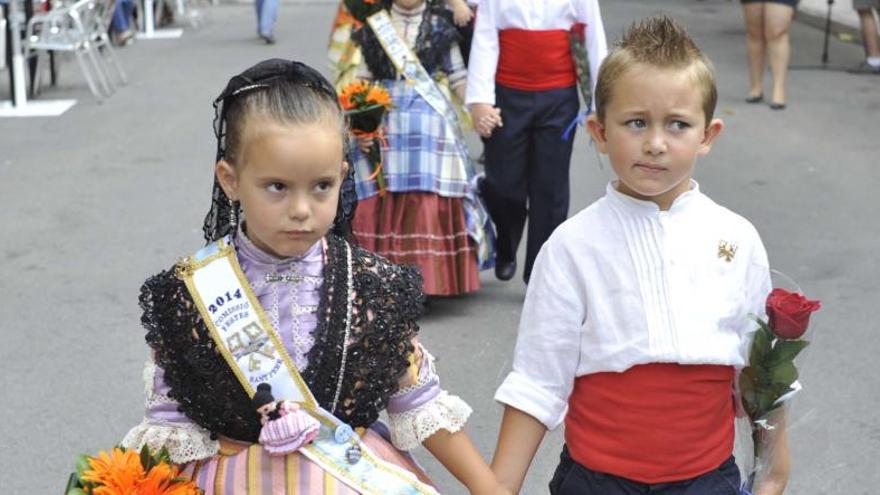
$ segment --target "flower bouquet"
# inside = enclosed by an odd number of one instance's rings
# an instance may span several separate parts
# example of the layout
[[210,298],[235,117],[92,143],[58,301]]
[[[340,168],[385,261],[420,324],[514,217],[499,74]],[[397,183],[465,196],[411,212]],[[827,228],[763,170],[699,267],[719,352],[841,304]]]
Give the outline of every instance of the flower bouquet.
[[109,454],[103,451],[96,457],[82,455],[77,459],[76,472],[71,474],[64,495],[127,495],[131,494],[142,495],[202,495],[203,491],[192,481],[180,476],[179,468],[171,462],[168,452],[164,448],[157,453],[151,453],[148,447],[144,446],[140,453],[120,447],[112,449]]
[[385,192],[385,183],[382,174],[382,146],[386,143],[381,127],[385,114],[391,107],[391,99],[387,90],[380,84],[357,80],[344,87],[339,96],[340,103],[348,119],[353,134],[359,139],[372,139],[372,145],[366,154],[366,158],[374,171],[366,180],[376,180],[381,195]]
[[756,318],[758,325],[750,350],[749,363],[741,372],[738,383],[743,407],[749,418],[754,449],[754,465],[747,473],[742,493],[751,494],[757,478],[772,477],[774,468],[773,463],[779,446],[785,444],[785,411],[787,402],[802,388],[798,379],[799,375],[795,360],[810,343],[805,337],[809,324],[810,315],[821,307],[820,301],[811,301],[799,293],[779,288],[772,290],[766,301],[767,320]]

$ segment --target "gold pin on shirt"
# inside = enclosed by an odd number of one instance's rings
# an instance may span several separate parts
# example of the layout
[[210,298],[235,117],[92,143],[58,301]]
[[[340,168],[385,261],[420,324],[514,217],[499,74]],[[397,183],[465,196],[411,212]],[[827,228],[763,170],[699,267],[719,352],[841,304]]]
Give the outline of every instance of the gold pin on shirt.
[[736,245],[723,240],[719,241],[718,251],[717,254],[718,258],[723,258],[727,262],[731,262],[735,256],[737,249]]

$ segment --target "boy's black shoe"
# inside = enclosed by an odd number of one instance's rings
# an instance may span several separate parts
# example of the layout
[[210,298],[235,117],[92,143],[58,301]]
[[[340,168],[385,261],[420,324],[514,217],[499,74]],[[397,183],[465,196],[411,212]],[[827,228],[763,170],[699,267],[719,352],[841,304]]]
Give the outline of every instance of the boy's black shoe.
[[511,261],[501,261],[496,259],[495,272],[496,278],[502,281],[507,281],[513,278],[516,272],[517,264],[515,260]]

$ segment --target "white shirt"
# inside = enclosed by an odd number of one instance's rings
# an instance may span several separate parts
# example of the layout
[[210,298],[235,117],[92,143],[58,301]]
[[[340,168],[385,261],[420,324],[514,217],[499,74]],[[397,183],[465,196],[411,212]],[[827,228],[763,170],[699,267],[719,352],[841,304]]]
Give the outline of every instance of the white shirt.
[[[577,376],[600,372],[622,372],[635,365],[662,362],[669,363],[730,365],[740,368],[747,364],[749,341],[757,326],[749,315],[764,316],[764,304],[771,287],[767,255],[756,229],[746,219],[711,201],[693,181],[693,189],[676,199],[669,211],[660,211],[656,204],[622,195],[610,183],[605,196],[558,227],[541,249],[535,262],[522,313],[512,370],[496,393],[496,400],[526,412],[552,430],[563,421],[574,382]],[[735,247],[735,253],[728,262],[720,243]]]
[[607,44],[599,7],[597,0],[480,0],[476,17],[476,21],[469,62],[466,103],[484,103],[495,104],[495,76],[499,54],[498,31],[505,29],[550,30],[569,30],[573,24],[580,22],[586,24],[585,37],[589,60],[592,85],[594,89],[600,64],[607,54]]

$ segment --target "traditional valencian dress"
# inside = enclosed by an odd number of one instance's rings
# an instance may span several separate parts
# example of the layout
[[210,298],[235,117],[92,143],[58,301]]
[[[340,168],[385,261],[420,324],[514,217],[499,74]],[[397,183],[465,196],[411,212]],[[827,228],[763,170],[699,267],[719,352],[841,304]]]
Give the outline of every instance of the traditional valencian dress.
[[[462,427],[471,409],[460,399],[441,390],[432,358],[416,340],[422,303],[421,281],[416,271],[395,265],[330,234],[299,258],[278,259],[258,249],[240,228],[235,236],[222,239],[145,282],[140,299],[152,357],[145,370],[147,390],[146,413],[143,422],[128,433],[122,443],[127,448],[168,448],[173,462],[185,464],[185,471],[207,494],[398,493],[435,493],[424,473],[406,452],[442,428],[454,432]],[[324,415],[322,431],[310,448],[274,457],[257,442],[262,424],[238,375],[254,370],[254,366],[234,369],[228,358],[260,361],[264,356],[287,357]],[[240,268],[243,292],[250,292],[258,303],[250,306],[237,290],[215,299],[198,292],[199,273],[219,260]],[[256,314],[264,316],[257,325],[271,328],[284,350],[266,352],[264,334],[251,323],[242,332],[219,340],[215,337]],[[376,477],[390,474],[400,486],[392,490]],[[377,420],[381,410],[388,410],[389,426]],[[368,470],[377,462],[383,465],[381,474]],[[349,478],[339,475],[339,466],[352,472]]]
[[[361,49],[365,60],[359,71],[359,78],[379,81],[389,90],[393,107],[386,115],[385,130],[387,148],[383,149],[383,175],[388,189],[383,195],[378,188],[376,181],[369,179],[374,170],[358,150],[353,153],[359,202],[353,223],[353,231],[360,245],[399,263],[418,265],[423,275],[425,292],[430,295],[453,295],[475,291],[480,287],[478,271],[491,263],[491,226],[486,212],[475,192],[474,168],[461,132],[460,119],[450,93],[466,84],[467,73],[457,45],[458,34],[446,11],[429,9],[423,4],[407,11],[393,4],[388,12],[393,40],[407,53],[406,70],[401,70],[385,51],[389,40],[378,37],[370,20],[352,36]],[[421,83],[415,83],[420,70],[425,76]]]

